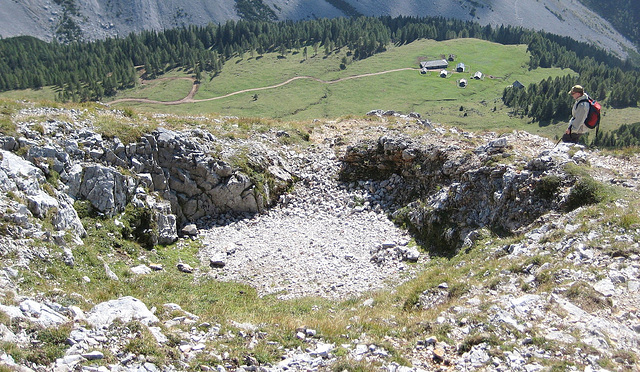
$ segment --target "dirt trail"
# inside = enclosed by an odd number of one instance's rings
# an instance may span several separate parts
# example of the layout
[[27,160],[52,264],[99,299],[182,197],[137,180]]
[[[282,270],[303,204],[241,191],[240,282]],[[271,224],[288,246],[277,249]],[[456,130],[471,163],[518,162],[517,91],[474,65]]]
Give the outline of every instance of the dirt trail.
[[[183,99],[172,101],[160,101],[143,98],[121,98],[107,103],[110,104],[115,104],[123,102],[138,102],[168,105],[174,105],[186,103],[194,103],[210,101],[230,97],[238,94],[256,91],[271,89],[283,86],[299,79],[307,79],[326,84],[332,84],[348,80],[371,76],[379,75],[406,70],[418,71],[418,69],[408,67],[406,68],[402,68],[383,71],[379,72],[356,75],[328,81],[310,76],[297,76],[280,83],[274,85],[263,87],[245,89],[220,96],[202,99],[193,99],[200,85],[193,78],[176,78],[179,79],[191,79],[194,83],[190,92]],[[162,78],[157,80],[168,79],[166,78]]]

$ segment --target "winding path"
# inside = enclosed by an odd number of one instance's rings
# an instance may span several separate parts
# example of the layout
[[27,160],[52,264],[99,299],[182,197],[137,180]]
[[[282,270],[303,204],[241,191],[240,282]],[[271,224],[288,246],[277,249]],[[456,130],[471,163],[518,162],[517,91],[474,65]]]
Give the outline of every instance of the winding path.
[[176,105],[186,103],[193,103],[217,100],[233,96],[238,94],[256,91],[271,89],[283,86],[296,80],[307,79],[326,84],[332,84],[348,80],[371,76],[380,75],[395,72],[408,70],[415,71],[419,69],[408,67],[377,72],[350,76],[334,80],[324,80],[310,76],[297,76],[280,83],[274,85],[263,87],[245,89],[220,96],[202,99],[193,99],[200,85],[193,78],[180,78],[183,79],[188,79],[194,82],[190,92],[183,99],[172,101],[160,101],[143,98],[122,98],[107,103],[109,104],[115,104],[123,102],[138,102],[158,104],[169,105]]

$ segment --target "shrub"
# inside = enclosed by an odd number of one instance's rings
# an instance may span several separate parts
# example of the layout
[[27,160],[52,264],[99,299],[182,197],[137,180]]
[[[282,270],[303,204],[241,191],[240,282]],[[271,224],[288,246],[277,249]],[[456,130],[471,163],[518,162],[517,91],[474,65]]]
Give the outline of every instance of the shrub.
[[97,214],[95,209],[89,200],[79,200],[74,202],[74,207],[80,219],[88,218],[92,218],[96,217]]
[[123,220],[124,226],[122,229],[122,236],[126,239],[133,239],[145,248],[150,249],[157,243],[155,239],[158,227],[152,212],[150,209],[141,207],[136,207],[130,204],[126,207]]
[[570,211],[585,205],[596,204],[604,199],[602,187],[598,182],[589,177],[581,177],[571,190],[567,201],[566,208]]
[[556,194],[561,184],[561,177],[554,175],[549,175],[541,178],[539,182],[535,185],[535,192],[542,198],[549,200],[553,198]]
[[[52,169],[51,168],[46,176],[47,181],[55,188],[58,188],[59,186],[60,174],[56,171]],[[51,167],[54,164],[50,164]],[[50,162],[53,163],[53,161]],[[56,195],[51,195],[54,196]]]

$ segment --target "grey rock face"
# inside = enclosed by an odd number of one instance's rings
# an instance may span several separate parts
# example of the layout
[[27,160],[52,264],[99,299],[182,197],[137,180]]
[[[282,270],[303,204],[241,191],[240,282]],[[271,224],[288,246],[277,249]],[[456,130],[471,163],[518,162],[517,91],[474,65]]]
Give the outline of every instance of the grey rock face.
[[71,196],[77,199],[87,199],[99,212],[108,216],[112,216],[123,211],[127,203],[127,190],[125,177],[120,173],[112,168],[99,165],[92,165],[83,168],[80,177],[80,184],[69,187],[78,190],[77,194],[71,194]]
[[350,181],[369,178],[384,179],[395,173],[402,177],[406,186],[394,195],[396,203],[407,207],[393,212],[394,216],[406,222],[419,237],[437,246],[455,248],[459,247],[470,232],[479,228],[487,227],[497,231],[511,232],[528,224],[547,211],[559,208],[562,203],[561,195],[542,196],[536,188],[544,176],[556,174],[568,185],[572,182],[561,169],[564,161],[549,156],[546,162],[532,161],[532,165],[522,170],[519,164],[482,165],[489,159],[508,156],[509,136],[495,139],[471,152],[454,145],[420,145],[410,140],[401,138],[382,137],[376,142],[367,142],[347,148],[340,178]]
[[[27,148],[25,159],[3,149],[4,164],[0,173],[0,186],[5,191],[18,190],[24,197],[29,214],[25,214],[25,209],[17,205],[11,218],[27,228],[31,216],[41,220],[50,215],[57,230],[69,230],[82,237],[85,232],[73,207],[75,201],[88,201],[93,212],[109,217],[122,213],[129,203],[153,210],[154,235],[148,242],[155,244],[170,244],[176,241],[178,226],[194,222],[203,217],[231,213],[258,213],[273,203],[292,182],[293,178],[276,152],[263,147],[256,147],[256,152],[246,155],[248,167],[264,175],[271,180],[261,185],[222,158],[213,156],[215,146],[229,150],[233,158],[234,148],[225,148],[228,144],[201,130],[178,132],[161,128],[140,138],[137,142],[125,144],[118,139],[106,140],[99,134],[77,124],[52,120],[44,124],[43,133],[32,130],[27,122],[19,127],[26,135],[18,140],[3,136],[2,148],[16,150],[21,147]],[[80,113],[74,110],[42,109],[27,109],[24,113],[44,114],[49,110],[76,118]],[[54,177],[60,182],[46,192],[41,187],[47,182],[45,177]]]
[[47,182],[42,171],[30,162],[10,152],[0,150],[0,189],[14,194],[16,198],[22,197],[26,202],[26,206],[20,205],[11,218],[22,226],[27,226],[30,215],[41,219],[51,215],[51,221],[57,230],[69,230],[79,236],[84,236],[86,233],[69,197],[65,194],[48,185],[47,192],[43,191]]

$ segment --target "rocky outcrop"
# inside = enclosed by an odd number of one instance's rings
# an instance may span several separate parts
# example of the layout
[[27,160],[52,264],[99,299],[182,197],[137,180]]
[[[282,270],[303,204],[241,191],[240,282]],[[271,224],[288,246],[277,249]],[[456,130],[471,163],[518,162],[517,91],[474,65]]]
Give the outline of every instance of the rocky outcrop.
[[[390,211],[397,222],[405,224],[426,244],[446,252],[454,252],[468,239],[473,239],[475,230],[486,228],[499,235],[510,234],[527,225],[546,212],[562,208],[565,202],[566,191],[577,180],[562,170],[563,164],[570,160],[564,152],[557,152],[554,158],[550,149],[527,163],[523,163],[521,159],[512,160],[510,141],[526,140],[526,133],[514,133],[491,141],[482,145],[473,147],[463,142],[451,141],[426,145],[401,137],[382,137],[376,142],[365,142],[349,147],[344,155],[341,179],[348,181],[363,179],[388,179],[398,176],[395,182],[394,204]],[[555,180],[550,186],[549,179]]]
[[2,215],[5,223],[12,223],[6,229],[20,236],[34,236],[41,233],[41,221],[48,218],[56,231],[63,231],[68,230],[80,237],[86,234],[78,215],[73,207],[73,202],[69,196],[49,186],[43,171],[27,161],[11,152],[0,150],[0,189],[10,199],[0,205],[4,209]]
[[[58,230],[73,230],[79,235],[83,234],[82,226],[73,207],[74,201],[86,201],[90,204],[89,213],[112,217],[123,212],[130,203],[153,212],[154,235],[150,243],[168,244],[176,240],[179,225],[224,213],[258,213],[275,201],[279,194],[290,185],[293,179],[281,157],[274,151],[248,144],[238,149],[202,130],[178,132],[160,128],[141,137],[138,141],[125,144],[117,138],[108,139],[76,122],[50,120],[43,124],[26,122],[20,124],[19,130],[24,136],[19,138],[5,137],[0,140],[3,149],[3,187],[18,192],[18,199],[24,198],[26,209],[17,206],[12,218],[20,220],[33,216],[42,220],[51,210],[53,223]],[[41,114],[46,110],[75,117],[82,113],[74,110],[34,109],[23,114]],[[226,154],[224,158],[215,154],[221,149]]]
[[181,221],[194,221],[201,217],[215,215],[231,211],[257,213],[273,202],[277,197],[293,180],[293,176],[285,170],[285,162],[274,152],[265,150],[264,154],[252,153],[236,153],[231,157],[243,165],[247,171],[257,174],[269,181],[259,184],[246,173],[222,159],[211,155],[215,151],[212,145],[218,140],[208,132],[196,131],[189,133],[180,133],[160,128],[150,135],[143,138],[144,150],[135,152],[131,159],[135,159],[140,172],[151,174],[152,190],[161,192],[167,200],[172,201],[172,207]]

